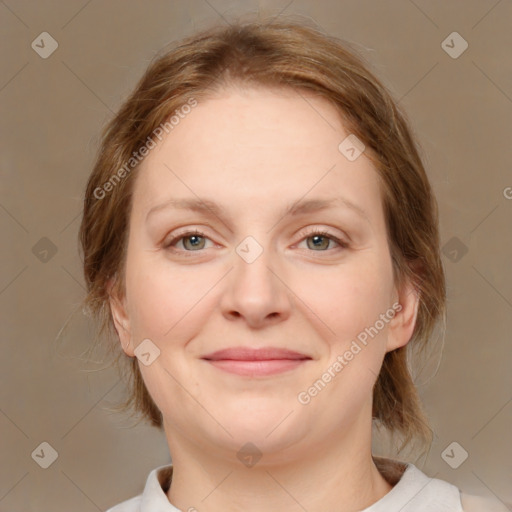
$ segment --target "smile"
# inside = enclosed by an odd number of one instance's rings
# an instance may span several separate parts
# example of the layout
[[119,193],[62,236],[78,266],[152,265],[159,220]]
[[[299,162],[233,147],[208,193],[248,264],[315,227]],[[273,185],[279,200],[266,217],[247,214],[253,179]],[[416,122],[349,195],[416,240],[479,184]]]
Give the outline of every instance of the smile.
[[300,359],[254,360],[233,360],[225,359],[223,360],[208,360],[208,362],[217,368],[226,372],[251,377],[264,376],[268,376],[277,374],[292,370],[304,364],[309,359]]
[[226,372],[250,377],[267,376],[283,373],[297,368],[306,362],[312,358],[305,354],[285,349],[269,347],[265,348],[255,349],[244,347],[235,347],[217,351],[207,355],[202,358],[215,367]]

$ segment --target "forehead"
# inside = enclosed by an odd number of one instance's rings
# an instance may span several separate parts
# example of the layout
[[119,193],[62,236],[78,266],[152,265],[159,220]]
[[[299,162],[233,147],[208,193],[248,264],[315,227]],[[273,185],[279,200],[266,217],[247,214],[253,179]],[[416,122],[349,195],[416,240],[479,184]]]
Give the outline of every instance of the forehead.
[[145,210],[171,197],[216,197],[220,203],[243,203],[247,206],[251,200],[261,205],[266,198],[287,203],[312,194],[316,197],[333,197],[338,190],[360,202],[362,207],[375,208],[375,201],[380,202],[380,192],[376,171],[370,159],[363,152],[355,161],[350,161],[339,151],[339,145],[350,133],[344,128],[337,110],[326,100],[310,93],[288,89],[251,88],[245,89],[234,88],[222,91],[210,98],[199,102],[146,157],[139,168],[135,190],[134,208]]
[[[273,89],[260,87],[240,88],[235,87],[216,92],[213,96],[203,100],[182,119],[159,147],[153,156],[165,148],[167,142],[172,145],[185,143],[186,148],[198,147],[216,152],[219,157],[233,158],[237,153],[237,148],[264,148],[268,150],[260,155],[264,159],[270,156],[267,152],[271,151],[274,156],[291,148],[299,155],[307,154],[315,146],[318,152],[327,150],[331,147],[337,148],[339,138],[345,131],[337,111],[327,100],[311,93],[288,88]],[[243,153],[237,155],[243,160]],[[289,159],[294,156],[288,153]]]

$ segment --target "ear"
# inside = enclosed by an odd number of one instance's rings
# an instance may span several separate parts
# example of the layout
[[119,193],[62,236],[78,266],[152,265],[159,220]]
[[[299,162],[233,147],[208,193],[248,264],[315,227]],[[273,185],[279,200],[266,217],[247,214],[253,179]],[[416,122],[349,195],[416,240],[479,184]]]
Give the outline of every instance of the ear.
[[393,308],[396,313],[388,325],[388,335],[386,353],[406,345],[410,340],[412,336],[416,322],[420,299],[420,292],[408,278],[398,292],[398,297],[393,304]]
[[131,331],[129,317],[127,313],[126,302],[125,297],[119,297],[115,286],[115,278],[109,278],[107,285],[107,289],[109,297],[109,302],[113,320],[123,351],[130,357],[134,357],[133,348],[131,342]]

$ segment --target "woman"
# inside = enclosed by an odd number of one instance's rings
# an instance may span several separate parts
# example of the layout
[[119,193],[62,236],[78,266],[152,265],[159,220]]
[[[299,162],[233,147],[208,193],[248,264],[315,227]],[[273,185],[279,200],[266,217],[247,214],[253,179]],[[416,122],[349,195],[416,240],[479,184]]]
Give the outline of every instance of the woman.
[[113,335],[122,360],[130,361],[132,391],[126,403],[165,433],[174,464],[151,471],[143,494],[111,508],[109,512],[308,510],[418,512],[491,510],[491,503],[466,495],[450,483],[428,477],[412,464],[371,455],[372,425],[383,427],[402,440],[402,448],[415,440],[424,446],[431,442],[431,433],[406,363],[407,347],[424,348],[445,309],[445,280],[440,256],[436,202],[406,121],[387,91],[348,46],[302,23],[270,21],[215,28],[187,39],[152,63],[134,91],[105,130],[99,156],[88,183],[80,234],[90,308]]

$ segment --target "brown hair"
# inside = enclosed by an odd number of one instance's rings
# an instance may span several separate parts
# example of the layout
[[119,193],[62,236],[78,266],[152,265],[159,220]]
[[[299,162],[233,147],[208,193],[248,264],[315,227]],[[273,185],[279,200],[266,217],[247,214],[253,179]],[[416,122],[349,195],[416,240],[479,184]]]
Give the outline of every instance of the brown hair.
[[[408,345],[387,353],[373,391],[373,417],[379,427],[383,426],[393,435],[403,435],[402,449],[412,439],[431,446],[432,434],[408,365],[411,350],[424,349],[439,318],[445,316],[445,278],[440,256],[437,206],[406,117],[389,93],[350,44],[337,38],[325,35],[306,20],[281,21],[273,20],[236,22],[227,27],[212,27],[176,43],[170,50],[155,58],[135,88],[103,131],[100,149],[86,188],[83,215],[79,236],[83,253],[85,281],[89,292],[83,303],[100,322],[99,336],[106,333],[110,339],[109,348],[123,361],[118,367],[129,375],[132,384],[129,396],[117,410],[132,410],[162,429],[162,415],[145,387],[136,359],[125,356],[118,341],[109,304],[108,279],[114,277],[114,291],[122,298],[124,291],[124,273],[132,191],[137,167],[132,161],[133,171],[128,172],[126,163],[149,139],[154,130],[191,99],[202,99],[230,84],[289,88],[312,92],[327,100],[336,108],[347,131],[356,135],[366,146],[365,154],[375,163],[381,183],[387,231],[396,286],[401,286],[406,278],[411,279],[419,293],[420,300],[415,328]],[[112,186],[104,187],[123,166],[125,170]]]

